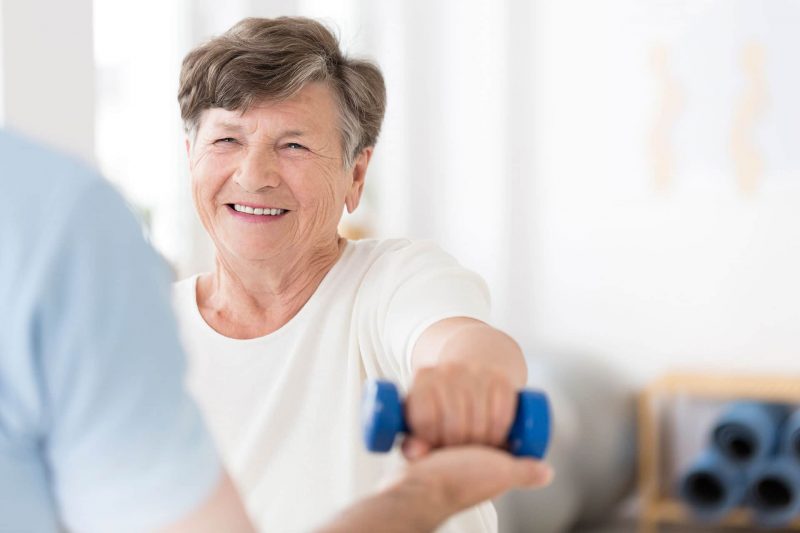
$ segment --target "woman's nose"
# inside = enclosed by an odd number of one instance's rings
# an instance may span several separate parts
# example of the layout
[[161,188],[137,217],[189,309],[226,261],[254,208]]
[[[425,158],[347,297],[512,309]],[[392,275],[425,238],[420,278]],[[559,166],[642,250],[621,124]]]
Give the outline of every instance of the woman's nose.
[[267,188],[274,188],[278,187],[281,181],[280,174],[278,170],[277,159],[276,155],[271,147],[263,147],[263,148],[251,150],[245,157],[234,177],[234,181],[243,189],[248,192],[257,192]]

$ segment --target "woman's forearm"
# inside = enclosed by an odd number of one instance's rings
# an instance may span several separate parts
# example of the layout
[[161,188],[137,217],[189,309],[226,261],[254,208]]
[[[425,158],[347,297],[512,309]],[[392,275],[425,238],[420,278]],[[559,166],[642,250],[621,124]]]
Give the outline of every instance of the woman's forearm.
[[522,352],[515,340],[505,333],[477,320],[468,318],[449,318],[434,324],[421,335],[414,349],[412,361],[414,368],[450,363],[461,363],[498,370],[507,377],[514,387],[521,388],[527,383],[527,366]]

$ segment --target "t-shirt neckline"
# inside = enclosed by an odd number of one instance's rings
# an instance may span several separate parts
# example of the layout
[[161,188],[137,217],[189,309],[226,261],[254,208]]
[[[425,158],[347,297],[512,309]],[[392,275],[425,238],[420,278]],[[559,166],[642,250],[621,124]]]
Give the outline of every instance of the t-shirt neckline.
[[197,300],[197,282],[201,273],[193,275],[189,284],[191,292],[190,297],[192,318],[208,335],[219,340],[244,344],[251,343],[257,343],[276,339],[292,328],[295,323],[301,322],[303,316],[311,312],[318,306],[323,294],[327,291],[329,286],[337,276],[342,264],[352,252],[353,248],[352,242],[347,240],[340,256],[331,268],[325,275],[314,292],[309,299],[289,321],[278,329],[265,335],[248,339],[236,339],[222,334],[207,323],[200,312]]

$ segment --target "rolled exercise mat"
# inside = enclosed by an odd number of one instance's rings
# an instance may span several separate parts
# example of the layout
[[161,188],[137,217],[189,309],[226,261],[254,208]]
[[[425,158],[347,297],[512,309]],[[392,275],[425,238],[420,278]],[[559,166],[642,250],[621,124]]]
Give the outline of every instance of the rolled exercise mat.
[[748,487],[747,478],[744,468],[731,461],[714,449],[707,449],[701,454],[679,480],[679,493],[680,497],[698,519],[711,522],[719,520],[736,507],[743,504]]
[[781,427],[788,414],[788,408],[782,405],[749,401],[741,401],[729,404],[715,424],[712,430],[712,445],[724,456],[731,461],[741,466],[747,466],[761,462],[777,452]]
[[783,454],[793,457],[795,460],[800,461],[800,409],[796,409],[789,417],[784,426],[781,448]]
[[753,511],[753,520],[762,527],[782,527],[788,525],[800,512],[800,464],[790,456],[783,454],[766,462],[762,466],[755,469],[751,477],[748,493],[748,500]]
[[[387,452],[393,447],[397,434],[408,433],[410,429],[405,419],[403,402],[394,383],[383,380],[372,380],[367,383],[362,404],[362,419],[364,442],[369,451],[381,453]],[[506,441],[508,451],[516,456],[543,459],[550,441],[551,422],[550,408],[547,396],[540,392],[528,389],[524,389],[518,392],[516,413]]]

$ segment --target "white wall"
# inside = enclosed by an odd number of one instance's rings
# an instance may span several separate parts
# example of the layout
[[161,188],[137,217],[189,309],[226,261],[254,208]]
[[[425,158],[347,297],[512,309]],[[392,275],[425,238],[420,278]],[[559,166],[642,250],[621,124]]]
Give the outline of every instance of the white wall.
[[[800,149],[800,73],[796,67],[800,5],[788,1],[762,2],[752,1],[647,3],[629,2],[538,2],[536,22],[536,153],[535,192],[529,197],[535,233],[527,243],[536,256],[531,277],[533,310],[530,322],[536,340],[551,346],[575,346],[600,352],[644,376],[673,367],[702,367],[722,371],[742,369],[798,371],[800,339]],[[749,46],[761,47],[765,85],[759,93],[758,70],[749,71],[741,65]],[[756,161],[755,187],[742,186],[737,177],[750,161]],[[667,185],[658,186],[655,174],[666,165]],[[666,56],[666,69],[656,70],[653,55]],[[653,139],[661,139],[660,160],[654,155]],[[675,102],[664,112],[665,96]],[[750,160],[741,156],[746,150],[754,151]]]
[[[529,100],[520,97],[518,105],[509,106],[511,98],[525,88],[523,74],[529,71],[525,61],[530,51],[515,45],[519,27],[529,21],[528,3],[432,2],[413,0],[379,8],[363,1],[362,19],[356,29],[366,36],[355,51],[376,59],[387,81],[388,105],[385,121],[367,182],[367,195],[372,194],[376,235],[386,237],[430,238],[440,243],[464,264],[484,275],[491,287],[497,320],[506,324],[512,319],[510,304],[521,292],[509,286],[509,265],[517,264],[517,250],[509,242],[515,232],[515,191],[525,154],[517,130],[524,116],[529,113]],[[517,79],[509,74],[513,71],[522,74]]]
[[3,122],[5,126],[26,133],[60,149],[71,152],[87,160],[92,160],[94,155],[94,67],[92,51],[92,0],[73,0],[66,2],[55,0],[0,0],[2,15],[0,32],[2,59],[2,95]]
[[[369,178],[366,204],[359,214],[381,236],[432,238],[486,278],[492,289],[496,322],[530,345],[598,352],[644,377],[673,366],[702,364],[717,368],[796,369],[800,330],[798,267],[800,263],[800,150],[799,75],[792,58],[800,40],[795,30],[800,7],[789,0],[689,0],[665,2],[564,0],[508,1],[500,3],[413,0],[380,4],[366,0],[284,0],[279,3],[249,0],[225,4],[182,1],[168,9],[153,2],[125,7],[154,18],[150,35],[172,40],[134,48],[144,55],[126,60],[135,78],[116,82],[157,104],[120,111],[130,122],[106,108],[105,124],[123,122],[154,134],[121,149],[134,163],[119,159],[116,168],[136,169],[125,182],[151,185],[145,190],[128,189],[129,197],[156,209],[152,221],[156,243],[184,274],[208,268],[212,252],[190,204],[174,95],[180,58],[194,45],[248,15],[302,14],[323,18],[339,28],[347,51],[375,58],[384,71],[389,91],[388,113]],[[91,64],[91,0],[0,0],[0,50],[3,69],[2,100],[6,122],[91,158],[94,147],[94,68]],[[154,150],[165,157],[156,174],[145,172]],[[738,181],[753,162],[752,186]],[[756,66],[742,67],[745,54],[754,53]],[[97,146],[116,142],[104,134]]]
[[[796,310],[800,287],[795,273],[800,265],[800,176],[798,76],[792,57],[800,42],[795,30],[800,6],[789,1],[721,0],[652,1],[626,0],[541,0],[534,2],[409,2],[380,8],[361,1],[358,20],[348,26],[361,38],[355,51],[375,58],[384,70],[390,95],[387,115],[370,176],[378,235],[433,238],[488,280],[493,294],[495,322],[508,329],[535,354],[537,348],[594,352],[641,378],[675,368],[787,370],[800,368],[800,314]],[[742,65],[750,53],[756,64]]]

